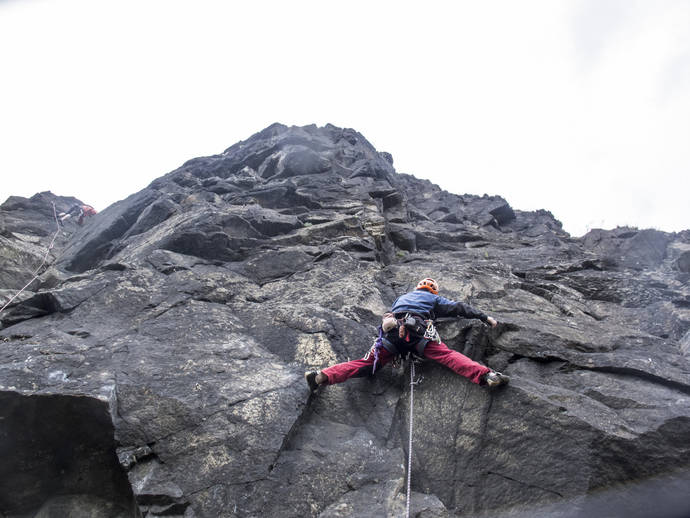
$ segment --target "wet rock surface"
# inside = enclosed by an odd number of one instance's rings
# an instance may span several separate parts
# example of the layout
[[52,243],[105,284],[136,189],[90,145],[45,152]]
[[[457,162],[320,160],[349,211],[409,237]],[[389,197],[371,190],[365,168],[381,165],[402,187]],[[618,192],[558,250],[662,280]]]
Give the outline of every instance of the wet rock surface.
[[[276,124],[214,156],[193,159],[136,194],[107,208],[82,227],[65,225],[40,279],[0,315],[0,395],[5,398],[76,397],[106,403],[112,430],[96,434],[113,442],[111,478],[124,477],[141,516],[399,516],[404,508],[409,412],[409,374],[405,367],[383,369],[375,376],[324,388],[310,397],[302,372],[362,356],[371,344],[381,315],[393,300],[426,275],[439,280],[444,297],[467,302],[500,320],[497,329],[469,320],[439,322],[440,333],[449,346],[512,377],[510,385],[492,392],[427,361],[416,368],[423,379],[415,388],[412,482],[412,507],[417,516],[640,516],[639,494],[665,518],[690,509],[686,488],[690,463],[690,299],[688,264],[690,234],[631,229],[596,230],[577,240],[566,234],[551,213],[514,211],[501,196],[456,195],[393,169],[391,155],[379,152],[356,131],[328,126],[288,127]],[[12,197],[0,207],[4,297],[20,288],[53,236],[52,195],[44,192],[28,200]],[[92,486],[55,487],[27,467],[36,491],[34,511],[78,507],[120,513],[123,492],[98,493]],[[22,490],[4,485],[0,495],[0,513],[14,513]],[[14,414],[3,414],[0,430],[14,430],[23,421]],[[11,454],[19,462],[30,457],[30,447],[24,443]],[[42,432],[56,444],[64,441],[58,429]],[[77,466],[86,455],[74,453],[67,462]]]

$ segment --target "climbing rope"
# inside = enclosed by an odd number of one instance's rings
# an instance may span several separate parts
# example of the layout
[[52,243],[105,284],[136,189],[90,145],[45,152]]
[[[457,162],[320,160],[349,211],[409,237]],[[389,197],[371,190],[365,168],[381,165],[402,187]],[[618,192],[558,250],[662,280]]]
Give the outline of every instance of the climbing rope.
[[411,481],[412,447],[413,427],[413,416],[414,394],[414,385],[418,384],[421,380],[415,382],[415,370],[414,366],[417,360],[413,359],[411,355],[409,360],[410,366],[410,399],[409,422],[409,433],[408,454],[407,477],[407,492],[406,513],[406,517],[409,518],[410,516]]
[[57,228],[48,247],[41,263],[36,269],[33,273],[33,276],[30,281],[13,296],[9,300],[5,305],[0,308],[0,313],[6,309],[12,302],[15,299],[24,291],[29,287],[32,282],[38,278],[39,272],[42,268],[46,262],[51,249],[53,248],[55,240],[60,231],[60,227],[57,216],[55,205],[56,204],[52,203],[53,213]]

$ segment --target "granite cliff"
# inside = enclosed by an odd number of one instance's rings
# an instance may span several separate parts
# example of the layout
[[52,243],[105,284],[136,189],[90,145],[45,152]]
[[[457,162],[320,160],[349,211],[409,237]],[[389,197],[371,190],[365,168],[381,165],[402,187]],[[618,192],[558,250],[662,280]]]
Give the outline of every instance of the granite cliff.
[[[490,392],[429,361],[416,366],[422,380],[415,388],[412,499],[413,516],[681,517],[690,515],[690,234],[622,228],[571,238],[548,211],[516,211],[500,196],[453,195],[426,181],[395,172],[391,155],[378,151],[357,131],[329,126],[288,127],[276,124],[214,156],[193,159],[79,226],[69,220],[59,232],[41,275],[0,316],[0,516],[186,516],[377,517],[403,515],[410,383],[406,367],[382,369],[376,376],[326,388],[309,397],[303,371],[361,356],[372,343],[380,317],[394,299],[426,275],[439,280],[443,296],[468,302],[500,320],[493,330],[474,320],[442,320],[438,328],[447,345],[511,376],[511,385]],[[0,208],[0,285],[4,303],[31,279],[57,229],[52,209],[64,210],[77,200],[41,193],[29,199],[11,196]]]

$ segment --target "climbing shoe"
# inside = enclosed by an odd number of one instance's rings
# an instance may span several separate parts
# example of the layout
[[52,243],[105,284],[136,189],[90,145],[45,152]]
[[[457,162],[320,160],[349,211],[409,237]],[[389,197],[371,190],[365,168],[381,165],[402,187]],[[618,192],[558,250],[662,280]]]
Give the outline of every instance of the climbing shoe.
[[495,371],[491,371],[485,375],[485,379],[486,383],[490,388],[497,387],[501,385],[504,385],[508,383],[510,379],[509,377],[499,372]]
[[319,385],[316,380],[317,374],[318,376],[318,371],[312,371],[304,373],[305,379],[309,387],[311,393],[315,393]]

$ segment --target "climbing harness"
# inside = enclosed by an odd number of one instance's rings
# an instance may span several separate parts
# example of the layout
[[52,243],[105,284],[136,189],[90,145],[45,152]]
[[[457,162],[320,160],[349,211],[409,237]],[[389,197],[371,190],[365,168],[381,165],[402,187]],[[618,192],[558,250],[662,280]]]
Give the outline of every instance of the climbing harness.
[[16,298],[24,291],[28,288],[31,283],[38,278],[39,272],[46,262],[51,249],[53,248],[55,240],[57,236],[60,232],[60,227],[57,216],[55,205],[56,204],[52,203],[53,213],[57,228],[48,247],[41,263],[38,267],[33,273],[33,276],[30,281],[13,296],[9,300],[5,305],[0,308],[0,313],[6,309],[13,301]]
[[398,324],[398,337],[406,342],[410,342],[413,340],[418,340],[425,336],[424,335],[427,323],[422,317],[409,313],[405,313],[403,317],[397,320]]
[[[379,352],[380,348],[384,347],[384,335],[392,331],[397,327],[397,334],[399,339],[407,343],[408,347],[415,346],[417,356],[422,355],[421,350],[414,345],[422,343],[422,349],[425,344],[430,341],[441,342],[441,339],[432,319],[425,320],[420,316],[409,313],[405,313],[401,318],[397,318],[391,313],[387,313],[383,315],[382,323],[378,328],[378,336],[374,341],[368,354],[374,354],[374,361],[372,369],[372,375],[375,373],[379,358]],[[398,356],[405,350],[396,352]],[[391,343],[386,339],[389,344]]]
[[418,360],[411,355],[409,356],[410,372],[410,398],[409,421],[409,434],[408,453],[407,476],[407,488],[406,517],[410,518],[411,479],[412,451],[413,423],[414,391],[414,386],[422,381],[422,378],[415,380],[415,364]]

